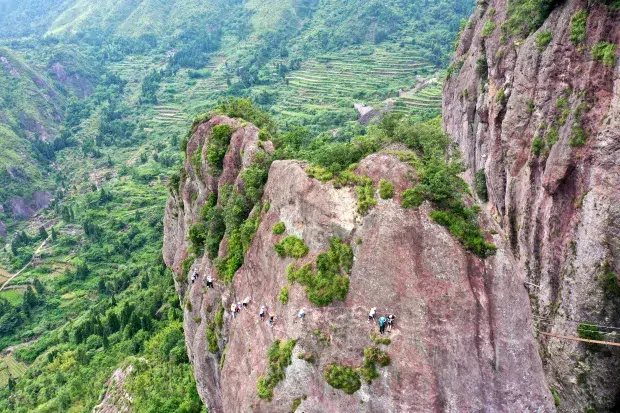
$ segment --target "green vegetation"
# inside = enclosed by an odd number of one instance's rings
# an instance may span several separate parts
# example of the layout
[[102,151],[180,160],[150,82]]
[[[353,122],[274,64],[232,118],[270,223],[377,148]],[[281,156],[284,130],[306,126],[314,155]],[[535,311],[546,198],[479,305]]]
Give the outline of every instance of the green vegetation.
[[392,183],[382,178],[379,182],[379,194],[382,200],[383,199],[390,199],[394,197],[394,187]]
[[287,278],[290,283],[297,282],[304,286],[309,300],[314,304],[318,306],[327,306],[335,300],[344,301],[349,289],[349,278],[345,275],[350,273],[353,263],[353,253],[351,247],[343,243],[337,238],[333,238],[330,242],[330,250],[326,253],[322,253],[317,256],[315,264],[316,272],[314,272],[311,264],[307,264],[298,269],[294,263],[290,265],[287,270]]
[[611,43],[602,41],[594,45],[591,52],[593,59],[599,61],[605,65],[611,67],[611,68],[615,67],[617,58],[616,55],[616,44]]
[[555,6],[557,2],[553,0],[509,0],[508,4],[507,19],[502,28],[508,34],[522,37],[526,37],[533,32],[540,28]]
[[573,15],[571,19],[571,30],[570,39],[573,44],[577,46],[584,43],[587,35],[586,31],[586,27],[588,16],[588,12],[585,10],[580,10]]
[[487,183],[485,169],[483,168],[475,172],[474,181],[476,193],[479,199],[483,202],[488,202],[488,196]]
[[279,294],[277,298],[280,303],[284,305],[288,304],[289,298],[289,292],[288,287],[284,286],[285,287],[282,287]]
[[538,158],[542,152],[545,147],[545,141],[539,137],[535,137],[535,138],[532,142],[532,153],[534,153]]
[[599,330],[597,326],[592,324],[583,323],[578,325],[577,331],[579,337],[583,339],[594,340],[602,340],[602,335]]
[[608,299],[620,298],[620,284],[616,275],[616,274],[610,271],[608,271],[600,275],[599,274],[599,279],[603,285],[604,290]]
[[295,236],[288,236],[274,246],[274,248],[280,257],[284,257],[301,258],[307,255],[309,251],[309,249],[305,244],[302,239]]
[[229,144],[233,131],[229,125],[222,124],[224,125],[217,125],[212,128],[211,135],[207,144],[207,153],[206,158],[210,166],[216,171],[221,171],[225,155],[228,149]]
[[561,401],[558,391],[554,388],[551,388],[550,390],[552,394],[554,401],[555,408],[560,407]]
[[272,230],[272,233],[275,235],[282,235],[286,231],[286,227],[284,223],[283,222],[279,222],[275,224]]
[[271,401],[273,397],[273,391],[280,381],[282,381],[285,377],[285,370],[291,363],[292,351],[296,344],[295,340],[291,339],[286,341],[275,340],[269,349],[267,354],[269,363],[267,374],[259,377],[257,385],[258,395],[262,400]]
[[572,147],[580,147],[584,145],[586,143],[587,139],[587,135],[583,129],[580,125],[577,124],[573,127],[571,137],[569,141],[569,145]]
[[339,389],[348,394],[352,394],[361,388],[361,383],[360,376],[354,368],[335,364],[331,364],[326,367],[324,374],[324,377],[328,384],[334,388]]
[[553,39],[551,31],[547,30],[548,31],[543,31],[537,36],[536,40],[536,44],[539,50],[543,50],[550,44]]
[[357,186],[356,188],[358,199],[357,206],[358,204],[358,213],[361,215],[366,215],[370,209],[376,206],[377,202],[373,195],[375,191],[373,185],[372,187],[372,182],[366,183],[368,184]]
[[484,37],[490,37],[493,33],[495,30],[497,26],[491,19],[490,19],[485,22],[485,23],[482,29],[481,36]]
[[293,402],[291,406],[291,413],[297,412],[296,411],[301,404],[303,399],[304,400],[308,397],[306,396],[302,396],[304,397],[299,397],[293,400]]
[[383,351],[376,347],[372,347],[364,349],[364,361],[363,366],[358,369],[359,375],[367,384],[371,384],[373,380],[380,376],[376,370],[376,365],[379,365],[381,367],[385,367],[389,365],[391,360],[389,356]]

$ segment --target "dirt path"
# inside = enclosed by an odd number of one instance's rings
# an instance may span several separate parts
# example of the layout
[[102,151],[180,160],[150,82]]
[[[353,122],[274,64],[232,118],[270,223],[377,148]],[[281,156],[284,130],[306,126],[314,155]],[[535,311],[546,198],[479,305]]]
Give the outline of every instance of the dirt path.
[[21,269],[10,277],[0,288],[0,292],[2,292],[9,283],[18,276],[29,267],[34,259],[39,253],[43,248],[47,242],[49,238],[49,236],[37,249],[33,254],[33,255],[30,261]]

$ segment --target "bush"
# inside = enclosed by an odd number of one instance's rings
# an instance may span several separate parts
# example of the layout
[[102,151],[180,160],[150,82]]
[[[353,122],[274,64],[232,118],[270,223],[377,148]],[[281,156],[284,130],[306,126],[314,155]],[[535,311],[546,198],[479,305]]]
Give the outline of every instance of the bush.
[[551,43],[552,39],[552,32],[547,30],[542,32],[538,35],[536,40],[536,44],[539,50],[543,50]]
[[358,196],[358,213],[361,215],[366,215],[371,208],[375,206],[377,202],[374,198],[374,189],[371,183],[365,185],[356,187],[357,192]]
[[475,189],[479,199],[484,202],[488,201],[487,181],[486,179],[485,168],[478,170],[475,174]]
[[587,135],[583,129],[580,125],[575,125],[572,130],[572,133],[571,138],[569,141],[569,145],[572,147],[580,147],[584,145],[586,143],[587,139]]
[[606,273],[599,275],[599,279],[603,284],[603,288],[606,294],[607,298],[612,299],[616,298],[620,298],[620,284],[618,283],[618,279],[616,275],[612,272],[606,272]]
[[418,187],[408,189],[402,192],[402,197],[402,204],[401,204],[403,208],[418,208],[424,201],[424,196],[421,191],[421,189],[418,185]]
[[326,367],[324,374],[324,377],[328,384],[334,388],[342,390],[347,394],[352,394],[361,388],[361,384],[360,375],[352,368],[335,364],[331,364]]
[[353,252],[350,246],[341,242],[338,238],[333,238],[330,243],[330,250],[326,253],[318,254],[316,261],[316,273],[314,273],[310,263],[298,268],[292,263],[287,270],[287,280],[292,283],[297,282],[305,287],[306,293],[309,300],[314,304],[318,306],[327,306],[335,300],[344,301],[349,289],[349,278],[343,274],[350,273],[353,263]]
[[207,145],[207,153],[206,157],[209,164],[215,171],[221,171],[223,167],[223,163],[230,141],[233,131],[229,125],[224,124],[220,125],[217,125],[212,128],[211,135],[208,140]]
[[281,235],[286,231],[286,227],[284,223],[283,222],[279,222],[275,224],[272,230],[272,233],[275,235]]
[[539,156],[544,148],[545,148],[545,142],[539,137],[537,137],[533,140],[532,145],[532,152],[537,156]]
[[215,354],[219,352],[218,338],[215,330],[216,326],[215,323],[210,323],[207,327],[206,331],[206,335],[208,346],[209,351],[213,354]]
[[485,22],[481,34],[482,37],[489,37],[492,35],[496,28],[496,24],[490,19]]
[[596,325],[585,323],[580,323],[577,328],[578,336],[583,339],[593,340],[597,340],[599,341],[603,339],[603,337]]
[[309,251],[309,249],[301,239],[295,236],[288,236],[279,243],[274,246],[274,248],[280,257],[286,257],[301,258],[307,255]]
[[381,179],[379,183],[379,194],[382,199],[389,199],[393,198],[394,194],[394,187],[392,183],[384,179]]
[[311,165],[306,168],[307,175],[311,178],[314,178],[324,183],[330,181],[334,177],[333,173],[322,167],[317,165]]
[[277,385],[281,381],[285,378],[285,368],[291,364],[292,352],[296,344],[296,340],[292,339],[283,342],[279,340],[275,340],[269,349],[267,354],[269,363],[267,374],[259,378],[257,385],[258,396],[264,400],[271,401],[273,397],[273,390]]
[[537,30],[544,22],[553,9],[554,5],[557,3],[556,0],[510,0],[508,4],[507,19],[502,28],[509,34],[526,37],[531,33]]
[[478,226],[476,222],[476,213],[470,208],[465,208],[462,212],[444,211],[434,211],[430,214],[432,219],[439,224],[448,228],[454,237],[463,243],[466,248],[482,258],[488,257],[494,254],[496,250],[496,245],[486,242],[483,231]]
[[289,291],[287,287],[285,285],[280,291],[280,292],[277,298],[280,303],[284,305],[288,304],[289,298]]
[[485,55],[482,55],[477,59],[476,64],[476,73],[478,77],[481,81],[486,82],[488,79],[488,64],[487,59]]
[[586,10],[580,10],[573,15],[571,19],[571,29],[570,40],[574,45],[578,45],[584,43],[587,35],[586,30],[586,25],[588,17],[588,14]]
[[599,42],[593,46],[591,53],[593,58],[594,59],[603,63],[603,64],[612,68],[615,67],[616,61],[616,45],[608,42]]

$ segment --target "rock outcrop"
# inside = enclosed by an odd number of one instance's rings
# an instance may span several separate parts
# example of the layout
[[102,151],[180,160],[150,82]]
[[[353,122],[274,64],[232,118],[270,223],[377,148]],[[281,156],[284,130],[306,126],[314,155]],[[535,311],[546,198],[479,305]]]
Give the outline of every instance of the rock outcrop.
[[42,209],[47,208],[52,201],[52,196],[49,192],[43,191],[35,191],[29,199],[21,197],[13,197],[8,200],[9,208],[13,219],[22,220],[29,219]]
[[[620,270],[620,84],[620,70],[614,48],[607,62],[593,58],[593,48],[607,44],[620,45],[620,14],[602,2],[570,0],[558,3],[539,29],[524,39],[506,37],[501,28],[507,18],[507,0],[491,0],[479,6],[461,37],[450,78],[445,85],[443,105],[445,130],[457,140],[469,170],[467,175],[472,182],[475,172],[484,169],[490,200],[488,207],[511,246],[505,253],[515,258],[515,273],[529,281],[534,325],[536,330],[577,337],[579,324],[585,322],[605,326],[620,326],[618,279],[612,276]],[[620,349],[602,346],[592,348],[583,343],[542,337],[538,340],[548,384],[555,389],[560,401],[560,410],[568,412],[620,410]],[[587,11],[584,39],[572,34],[580,11]],[[598,339],[617,341],[617,330],[592,326]]]
[[[261,141],[256,126],[219,115],[197,126],[187,146],[187,160],[181,175],[179,189],[173,188],[165,213],[164,261],[175,273],[175,285],[185,308],[184,325],[188,354],[193,365],[199,393],[211,413],[234,412],[289,412],[294,402],[303,412],[555,412],[553,399],[545,380],[530,317],[530,304],[518,263],[500,234],[493,237],[498,249],[496,256],[483,260],[467,252],[446,230],[429,219],[430,206],[425,204],[417,210],[402,209],[399,196],[408,186],[412,167],[386,152],[372,155],[360,162],[355,173],[372,179],[375,184],[382,178],[394,183],[395,199],[381,200],[364,217],[357,213],[357,194],[352,187],[339,187],[310,178],[302,161],[277,161],[272,164],[262,198],[262,209],[254,208],[252,214],[260,214],[259,226],[245,253],[243,263],[229,285],[217,274],[215,262],[206,256],[188,260],[189,232],[213,192],[220,202],[231,185],[241,192],[244,187],[244,173],[255,161],[273,150],[271,143]],[[318,254],[328,251],[333,236],[350,245],[354,256],[346,299],[321,307],[311,304],[303,287],[287,281],[287,267],[314,262]],[[388,367],[377,367],[378,376],[351,395],[331,387],[323,376],[327,366],[334,363],[358,368],[364,363],[364,350],[377,345],[392,358]],[[257,397],[257,380],[268,372],[268,349],[276,339],[296,341],[291,361],[270,402]],[[214,175],[205,158],[214,126],[225,123],[235,128],[221,173]],[[369,308],[376,307],[380,315],[392,312],[397,316],[389,345],[372,343],[377,326],[367,322]],[[309,247],[309,254],[299,260],[279,257],[273,246],[288,236],[297,236]],[[257,317],[261,305],[268,305],[268,315],[278,315],[273,328]],[[248,309],[243,309],[233,320],[229,308],[249,296],[253,298]],[[226,254],[230,239],[226,235],[218,248],[220,261]],[[279,222],[285,223],[286,233],[277,236],[271,229]],[[288,286],[288,300],[276,300],[283,286]],[[214,277],[215,289],[204,288],[207,275]],[[307,310],[304,323],[296,320],[299,309]],[[501,230],[490,219],[487,228]],[[200,276],[191,283],[194,268]],[[221,308],[226,310],[220,327]]]

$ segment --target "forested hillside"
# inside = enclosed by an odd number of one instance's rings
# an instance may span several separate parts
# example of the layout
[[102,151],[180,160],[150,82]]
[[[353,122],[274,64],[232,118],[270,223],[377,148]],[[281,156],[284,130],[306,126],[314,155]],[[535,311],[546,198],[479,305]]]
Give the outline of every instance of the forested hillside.
[[129,404],[135,412],[200,412],[206,410],[198,397],[182,329],[183,312],[173,285],[173,274],[163,265],[162,246],[165,199],[178,177],[193,120],[232,99],[248,98],[268,120],[270,134],[281,138],[279,156],[316,160],[327,174],[338,174],[354,160],[367,153],[350,144],[354,136],[366,136],[369,130],[353,104],[374,108],[379,115],[384,109],[419,122],[440,115],[441,87],[457,32],[473,7],[472,0],[411,1],[307,0],[274,1],[236,0],[36,1],[0,0],[0,245],[0,392],[0,412],[83,412],[105,403]]

